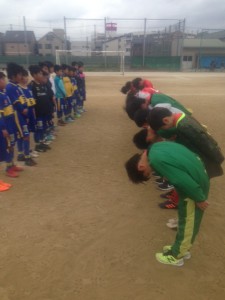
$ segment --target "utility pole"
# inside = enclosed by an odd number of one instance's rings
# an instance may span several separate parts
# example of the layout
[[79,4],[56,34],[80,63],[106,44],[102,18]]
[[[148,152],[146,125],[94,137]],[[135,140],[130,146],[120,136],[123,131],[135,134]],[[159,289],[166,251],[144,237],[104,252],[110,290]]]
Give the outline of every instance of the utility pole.
[[26,65],[28,68],[29,64],[29,47],[27,39],[27,34],[26,23],[25,16],[23,16],[24,33],[24,38],[27,51],[26,56]]

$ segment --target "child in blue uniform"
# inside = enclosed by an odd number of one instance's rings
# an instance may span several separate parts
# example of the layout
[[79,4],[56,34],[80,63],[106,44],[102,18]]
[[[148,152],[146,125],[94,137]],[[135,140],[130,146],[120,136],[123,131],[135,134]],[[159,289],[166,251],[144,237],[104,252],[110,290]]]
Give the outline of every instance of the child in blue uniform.
[[22,171],[22,168],[15,166],[13,162],[14,156],[14,148],[18,135],[18,129],[16,125],[15,115],[13,107],[9,98],[5,93],[6,81],[5,74],[0,71],[0,105],[1,123],[2,133],[1,144],[1,148],[2,158],[6,163],[6,175],[10,177],[19,177],[18,171]]

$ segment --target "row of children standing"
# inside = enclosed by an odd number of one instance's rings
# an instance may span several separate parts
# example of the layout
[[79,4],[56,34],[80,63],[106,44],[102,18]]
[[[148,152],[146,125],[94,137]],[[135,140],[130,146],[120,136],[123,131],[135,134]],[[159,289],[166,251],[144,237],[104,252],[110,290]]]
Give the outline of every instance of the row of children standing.
[[135,145],[144,150],[141,155],[138,153],[132,156],[125,164],[126,169],[129,177],[132,182],[137,184],[148,180],[152,175],[160,177],[167,180],[167,190],[169,183],[174,192],[161,195],[167,199],[160,208],[178,208],[178,219],[169,219],[167,223],[168,227],[178,229],[174,243],[169,245],[164,245],[162,252],[158,252],[155,256],[158,262],[174,266],[182,266],[186,260],[191,258],[191,248],[199,231],[204,212],[208,206],[208,197],[211,179],[223,175],[223,170],[221,166],[224,160],[224,156],[218,144],[208,132],[206,126],[201,124],[192,116],[192,112],[184,107],[181,103],[170,97],[155,90],[150,82],[137,77],[133,82],[129,82],[123,87],[121,91],[128,94],[126,101],[126,110],[129,116],[139,127],[143,127],[142,131],[136,135],[134,139]]
[[[85,76],[83,72],[83,62],[73,62],[71,66],[65,65],[54,65],[50,62],[43,62],[38,65],[30,65],[29,70],[32,80],[30,80],[28,71],[21,66],[15,63],[9,63],[6,70],[7,72],[8,82],[5,74],[0,71],[0,161],[6,162],[6,175],[14,178],[18,177],[23,168],[14,163],[14,149],[17,144],[18,154],[17,161],[22,161],[27,166],[34,166],[37,164],[34,158],[38,157],[41,152],[45,152],[51,149],[49,145],[56,137],[55,130],[56,126],[54,122],[55,113],[57,114],[58,126],[64,126],[78,118],[85,112],[84,103],[86,99]],[[11,185],[0,180],[0,191],[8,190]],[[33,132],[35,146],[35,150],[31,150],[30,141],[30,136]]]

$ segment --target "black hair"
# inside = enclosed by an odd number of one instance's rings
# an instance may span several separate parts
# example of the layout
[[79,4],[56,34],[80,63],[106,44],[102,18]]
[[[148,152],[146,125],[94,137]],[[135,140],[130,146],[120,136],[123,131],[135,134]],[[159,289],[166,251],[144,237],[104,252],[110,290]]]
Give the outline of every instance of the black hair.
[[2,79],[6,77],[6,75],[2,72],[0,72],[0,79]]
[[48,74],[47,72],[42,70],[43,77],[44,76],[49,76],[49,72]]
[[151,128],[156,131],[158,130],[164,125],[163,118],[167,117],[172,115],[172,112],[166,108],[160,107],[154,107],[150,112],[148,116],[147,121]]
[[147,140],[148,130],[145,128],[141,130],[134,135],[133,139],[133,143],[134,143],[136,147],[142,150],[148,149],[148,148],[151,144],[151,142],[147,142]]
[[122,87],[120,91],[122,92],[120,93],[127,94],[129,90],[130,90],[132,85],[131,81],[127,81],[129,82],[125,82],[127,83]]
[[11,62],[7,64],[7,68],[6,69],[7,73],[7,77],[10,79],[14,78],[12,77],[19,75],[17,74],[22,74],[23,67],[15,63]]
[[78,65],[79,64],[75,61],[74,61],[70,64],[74,67]]
[[38,64],[41,69],[45,67],[49,68],[48,67],[48,64],[45,62],[39,62]]
[[134,116],[134,120],[136,124],[138,127],[142,127],[146,122],[147,124],[147,120],[149,113],[149,109],[139,109],[135,112]]
[[62,70],[68,69],[70,67],[68,65],[64,64],[61,65]]
[[27,70],[25,69],[23,69],[22,72],[22,76],[24,77],[28,77],[29,75]]
[[41,72],[42,71],[40,66],[38,65],[31,65],[30,67],[29,65],[29,69],[31,76],[32,76]]
[[145,103],[145,100],[143,99],[139,99],[135,97],[134,96],[133,101],[131,97],[129,100],[126,104],[125,109],[128,115],[131,120],[134,120],[134,116],[136,112],[140,109],[141,109],[141,105]]
[[48,68],[49,69],[55,66],[54,65],[51,61],[45,61],[45,64]]
[[85,64],[81,61],[79,61],[78,64],[78,68],[81,67],[85,66],[83,65]]
[[132,82],[133,87],[138,90],[141,88],[140,85],[141,80],[142,82],[142,78],[135,78]]
[[63,69],[62,68],[60,65],[55,65],[54,68],[54,72],[57,72]]
[[141,156],[140,154],[135,154],[125,163],[125,167],[129,178],[133,183],[138,184],[148,180],[150,178],[145,177],[142,171],[139,171],[137,167],[140,160]]

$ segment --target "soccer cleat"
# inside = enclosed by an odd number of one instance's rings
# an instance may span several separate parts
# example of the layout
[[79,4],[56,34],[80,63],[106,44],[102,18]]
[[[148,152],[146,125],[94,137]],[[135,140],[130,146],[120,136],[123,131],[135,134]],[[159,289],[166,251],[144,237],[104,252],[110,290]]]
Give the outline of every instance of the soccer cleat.
[[35,158],[39,157],[38,152],[36,151],[32,151],[30,154],[31,158]]
[[80,115],[77,111],[77,113],[75,113],[74,117],[76,118],[80,118],[81,117],[81,113]]
[[25,163],[26,166],[34,166],[38,164],[30,157],[31,158],[26,158]]
[[158,185],[158,189],[165,191],[169,191],[175,188],[174,187],[174,186],[169,184],[168,182],[164,182],[164,183]]
[[17,157],[17,161],[25,161],[25,157],[24,154],[19,154]]
[[10,169],[9,167],[6,171],[6,175],[9,177],[14,178],[19,177],[19,174],[12,169],[12,166]]
[[164,183],[164,179],[161,177],[158,178],[153,182],[159,185],[160,184]]
[[155,258],[156,256],[157,261],[163,264],[172,265],[170,266],[175,266],[179,267],[184,265],[184,261],[183,258],[179,259],[176,259],[173,255],[161,253],[156,253]]
[[[171,245],[167,245],[163,247],[163,253],[165,254],[170,251],[171,251],[172,246]],[[188,251],[187,251],[182,258],[188,260],[191,258],[191,253]]]
[[24,170],[24,168],[20,166],[13,165],[10,169],[11,169],[16,172],[20,172]]
[[152,176],[158,179],[158,178],[162,178],[161,177],[158,173],[154,172],[152,172]]
[[0,179],[0,184],[1,186],[5,185],[5,186],[10,188],[12,185],[1,180]]
[[10,187],[5,185],[2,185],[0,182],[0,192],[6,191],[9,190]]
[[168,200],[166,200],[166,201],[159,204],[159,207],[163,209],[177,209],[178,207],[177,203],[175,203],[170,199]]
[[57,122],[58,126],[65,126],[67,124],[62,120],[58,120],[58,124]]
[[46,152],[46,148],[45,150],[40,144],[35,146],[35,151],[40,152]]
[[46,150],[51,150],[51,147],[45,143],[41,143],[40,146],[42,148]]
[[160,197],[164,199],[170,199],[171,196],[174,190],[172,190],[166,193],[160,194]]

